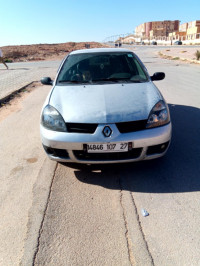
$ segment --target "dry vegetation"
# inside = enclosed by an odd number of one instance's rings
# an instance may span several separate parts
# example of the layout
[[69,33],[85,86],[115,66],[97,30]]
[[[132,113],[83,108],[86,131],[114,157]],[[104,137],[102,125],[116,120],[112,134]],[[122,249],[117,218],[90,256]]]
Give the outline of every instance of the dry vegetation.
[[67,42],[69,43],[53,44],[45,44],[27,45],[11,46],[7,46],[1,47],[2,50],[5,58],[7,62],[16,62],[46,60],[50,60],[61,59],[68,53],[74,50],[82,49],[86,48],[86,45],[89,44],[91,49],[92,48],[105,47],[101,43],[93,42],[86,42],[88,43],[82,42],[78,43],[74,42]]
[[200,51],[198,49],[195,54],[196,58],[196,60],[199,60],[200,58]]

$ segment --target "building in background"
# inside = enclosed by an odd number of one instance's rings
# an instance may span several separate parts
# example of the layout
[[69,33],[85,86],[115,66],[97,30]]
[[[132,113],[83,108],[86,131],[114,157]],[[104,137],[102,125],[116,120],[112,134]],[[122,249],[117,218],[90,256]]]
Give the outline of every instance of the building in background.
[[179,20],[165,20],[163,21],[158,21],[146,22],[137,26],[135,30],[134,34],[126,33],[128,34],[123,34],[107,37],[106,40],[108,42],[112,42],[132,44],[136,43],[137,44],[149,44],[153,41],[155,41],[159,44],[165,44],[167,45],[172,44],[177,41],[181,41],[185,44],[200,44],[200,20],[197,20],[181,24]]
[[146,23],[142,23],[144,24],[141,24],[135,28],[135,35],[141,38],[146,38]]
[[169,34],[170,41],[171,40],[179,40],[183,41],[192,40],[200,39],[200,20],[195,20],[197,21],[194,21],[182,24],[179,27],[179,31],[174,31]]
[[186,33],[187,32],[188,24],[189,23],[184,23],[180,25],[179,28],[179,32],[185,32]]
[[187,40],[200,39],[200,20],[196,20],[196,21],[189,22],[188,25],[187,29],[186,38]]
[[120,37],[114,42],[117,43],[121,43],[132,44],[136,42],[136,39],[134,35],[129,35],[125,37]]
[[170,21],[172,20],[166,20],[164,21],[158,21],[148,22],[141,24],[135,28],[135,34],[139,37],[147,39],[152,39],[155,37],[168,37],[170,32],[178,31],[179,30],[179,26],[180,22],[179,20]]
[[191,22],[180,24],[179,20],[170,21],[172,20],[166,20],[164,21],[156,21],[148,22],[141,24],[135,28],[135,36],[141,39],[140,40],[140,41],[144,40],[148,41],[152,40],[167,41],[172,43],[172,42],[177,40],[184,41],[188,42],[193,40],[194,44],[196,39],[198,44],[200,40],[200,20],[196,20]]

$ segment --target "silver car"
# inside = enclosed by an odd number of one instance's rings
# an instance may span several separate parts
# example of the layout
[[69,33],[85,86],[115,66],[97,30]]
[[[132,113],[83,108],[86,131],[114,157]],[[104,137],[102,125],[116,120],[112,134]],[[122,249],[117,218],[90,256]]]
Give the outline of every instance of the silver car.
[[162,95],[152,81],[157,80],[162,80],[166,75],[161,72],[157,72],[150,77],[145,67],[136,54],[129,50],[125,49],[105,48],[98,48],[73,51],[64,59],[60,66],[55,80],[53,81],[47,76],[40,81],[44,84],[53,85],[52,89],[49,94],[42,109],[40,129],[43,147],[50,159],[62,162],[73,162],[89,164],[98,163],[112,163],[131,162],[157,158],[163,156],[166,152],[169,146],[171,138],[171,126],[169,110],[167,105]]

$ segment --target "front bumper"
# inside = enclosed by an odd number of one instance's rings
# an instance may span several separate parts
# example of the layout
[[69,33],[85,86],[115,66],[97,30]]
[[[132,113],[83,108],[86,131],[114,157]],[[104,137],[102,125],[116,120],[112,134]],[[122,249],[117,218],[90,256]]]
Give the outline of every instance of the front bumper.
[[[42,142],[46,152],[50,159],[61,162],[72,162],[88,164],[110,163],[131,162],[152,159],[163,156],[166,152],[170,144],[172,127],[170,122],[169,124],[160,127],[128,133],[120,133],[115,124],[100,124],[97,128],[94,134],[87,134],[59,132],[49,130],[40,125],[40,130]],[[119,143],[122,142],[131,142],[133,147],[132,151],[112,154],[111,153],[101,154],[96,153],[92,155],[84,151],[84,144],[94,143],[98,144],[103,143]],[[113,132],[110,137],[105,137],[102,132],[106,125],[109,125]]]

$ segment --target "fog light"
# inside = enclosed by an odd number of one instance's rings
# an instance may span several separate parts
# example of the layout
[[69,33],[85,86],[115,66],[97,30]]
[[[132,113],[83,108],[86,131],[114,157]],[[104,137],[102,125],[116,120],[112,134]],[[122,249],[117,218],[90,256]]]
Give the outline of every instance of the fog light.
[[169,144],[169,142],[167,142],[162,144],[151,146],[148,147],[147,152],[146,154],[148,155],[159,154],[163,153],[167,148]]

